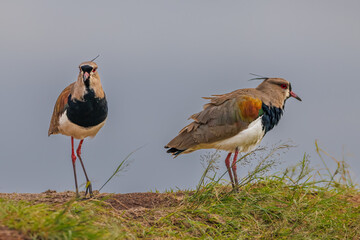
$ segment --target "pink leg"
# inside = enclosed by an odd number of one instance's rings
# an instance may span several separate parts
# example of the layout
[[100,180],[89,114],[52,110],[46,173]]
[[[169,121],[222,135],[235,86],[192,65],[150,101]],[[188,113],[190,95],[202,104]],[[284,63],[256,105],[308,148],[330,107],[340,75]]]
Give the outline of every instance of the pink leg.
[[92,187],[91,183],[88,177],[82,160],[81,155],[81,148],[84,141],[84,139],[82,139],[79,143],[77,150],[77,155],[78,157],[84,172],[86,179],[87,183],[86,184],[86,188],[85,197],[89,191],[90,197],[92,197],[93,196]]
[[229,153],[228,154],[225,160],[225,164],[227,168],[231,182],[232,186],[234,187],[234,182],[231,170],[230,163],[230,158],[232,154],[231,152]]
[[75,153],[74,150],[74,140],[72,136],[71,138],[72,153],[71,155],[73,167],[74,175],[75,182],[76,192],[76,197],[79,197],[78,188],[77,180],[76,169],[75,165],[76,159]]
[[237,169],[237,164],[236,166],[238,154],[239,152],[238,148],[236,148],[233,161],[232,165],[232,169],[234,177],[235,182],[235,186],[238,186]]

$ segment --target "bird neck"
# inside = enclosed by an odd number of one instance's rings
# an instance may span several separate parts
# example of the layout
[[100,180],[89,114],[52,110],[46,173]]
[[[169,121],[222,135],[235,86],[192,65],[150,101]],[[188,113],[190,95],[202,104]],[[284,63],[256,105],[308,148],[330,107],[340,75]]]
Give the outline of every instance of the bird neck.
[[283,114],[283,108],[279,108],[274,106],[269,106],[263,103],[262,106],[263,113],[262,118],[262,126],[265,133],[265,134],[269,131],[275,126],[277,125],[280,120],[280,119]]
[[90,90],[94,91],[95,97],[98,98],[104,98],[105,96],[105,94],[103,90],[102,85],[99,79],[97,78],[93,78],[89,83],[89,85],[85,88],[89,91]]
[[71,96],[72,94],[72,99],[83,100],[85,95],[91,92],[95,95],[93,96],[101,99],[105,97],[105,94],[102,87],[100,80],[95,78],[90,79],[85,81],[85,82],[80,78],[75,82]]
[[260,87],[262,85],[259,85],[256,89],[261,92],[262,100],[266,105],[271,106],[277,107],[282,109],[284,106],[286,98],[280,93],[276,91],[272,88]]

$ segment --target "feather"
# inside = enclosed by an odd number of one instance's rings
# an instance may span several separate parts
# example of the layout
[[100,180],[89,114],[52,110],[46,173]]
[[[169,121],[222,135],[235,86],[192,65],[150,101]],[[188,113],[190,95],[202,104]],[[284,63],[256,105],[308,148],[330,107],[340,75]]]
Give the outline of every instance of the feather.
[[55,104],[48,132],[48,136],[59,133],[59,120],[61,116],[65,111],[67,107],[68,99],[68,98],[72,91],[73,87],[75,83],[72,83],[63,90],[59,96]]

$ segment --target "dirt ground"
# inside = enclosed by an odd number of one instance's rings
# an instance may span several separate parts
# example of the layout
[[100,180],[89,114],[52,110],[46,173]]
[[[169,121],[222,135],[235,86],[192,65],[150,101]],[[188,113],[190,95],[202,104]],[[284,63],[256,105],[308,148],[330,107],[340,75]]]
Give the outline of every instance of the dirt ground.
[[2,226],[0,226],[0,240],[27,240],[28,238],[19,232],[15,230],[11,230],[6,227]]
[[[117,210],[127,210],[131,211],[133,210],[148,209],[160,207],[169,207],[174,206],[180,203],[184,195],[181,193],[174,194],[164,193],[139,193],[117,194],[102,193],[94,192],[94,199],[102,200],[107,203],[113,208]],[[22,200],[31,202],[35,204],[43,203],[54,204],[62,204],[74,199],[75,193],[70,191],[64,192],[57,192],[52,190],[48,190],[40,194],[25,193],[0,193],[0,198],[16,200],[17,201]],[[27,240],[26,236],[25,236],[16,230],[12,230],[0,225],[0,240]],[[86,200],[89,198],[83,198],[80,200]],[[79,194],[83,197],[84,192]]]

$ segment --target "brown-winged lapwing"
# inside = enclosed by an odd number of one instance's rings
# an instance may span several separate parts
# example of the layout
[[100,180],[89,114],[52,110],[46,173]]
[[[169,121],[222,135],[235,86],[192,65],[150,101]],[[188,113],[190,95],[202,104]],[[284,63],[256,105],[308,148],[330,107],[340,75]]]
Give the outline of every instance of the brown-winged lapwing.
[[[238,185],[238,180],[236,170],[236,166],[237,156],[239,152],[247,152],[253,150],[260,142],[266,133],[272,129],[279,121],[283,113],[286,100],[291,97],[301,100],[292,90],[291,84],[287,81],[281,78],[256,78],[264,81],[255,88],[241,89],[229,93],[205,98],[211,101],[204,106],[202,111],[189,117],[194,121],[181,130],[178,135],[167,144],[164,148],[169,148],[166,152],[171,153],[175,156],[185,153],[189,153],[201,149],[213,149],[224,150],[228,152],[225,162],[233,188]],[[230,156],[234,153],[233,163],[230,166]]]
[[91,183],[87,175],[81,156],[81,149],[83,142],[86,137],[94,137],[104,125],[107,118],[108,109],[105,94],[103,90],[98,72],[98,66],[93,60],[88,62],[84,62],[79,65],[79,70],[80,70],[77,81],[71,84],[62,91],[55,104],[51,121],[48,133],[49,136],[53,134],[62,134],[71,137],[72,154],[71,155],[74,173],[76,192],[76,196],[79,196],[76,172],[75,164],[76,158],[74,151],[74,138],[80,140],[76,153],[79,159],[86,178],[86,188],[85,197],[89,191],[90,197],[93,196]]

